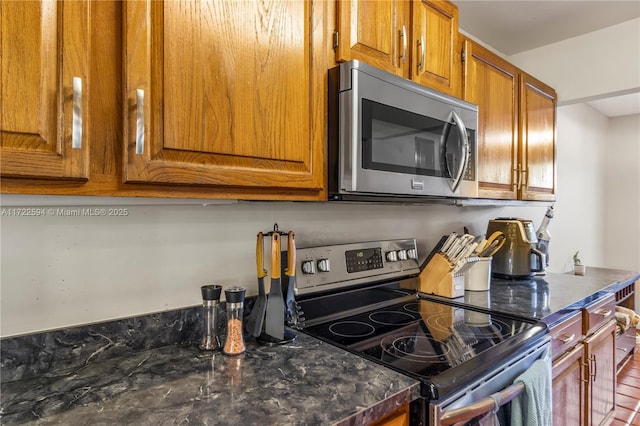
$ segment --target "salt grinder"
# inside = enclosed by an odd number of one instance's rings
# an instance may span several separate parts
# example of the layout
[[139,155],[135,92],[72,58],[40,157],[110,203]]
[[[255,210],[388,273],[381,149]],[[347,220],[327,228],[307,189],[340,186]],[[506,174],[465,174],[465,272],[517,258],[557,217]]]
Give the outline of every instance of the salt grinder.
[[201,342],[199,347],[203,350],[216,350],[220,348],[220,344],[217,333],[218,319],[218,308],[222,287],[219,285],[206,285],[201,287],[201,290],[203,302],[202,314],[203,318],[203,324],[204,328]]
[[227,328],[227,335],[225,344],[223,348],[223,353],[227,355],[237,355],[242,353],[246,350],[243,332],[243,307],[246,289],[239,287],[234,287],[225,290],[226,302]]

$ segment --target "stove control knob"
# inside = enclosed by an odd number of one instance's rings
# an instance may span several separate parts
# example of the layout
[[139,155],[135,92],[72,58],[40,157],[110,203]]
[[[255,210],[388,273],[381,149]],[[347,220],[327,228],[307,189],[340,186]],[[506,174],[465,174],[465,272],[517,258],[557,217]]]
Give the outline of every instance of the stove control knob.
[[315,274],[315,264],[313,260],[307,260],[302,262],[301,267],[303,273],[306,274]]
[[417,253],[416,249],[408,249],[407,252],[407,257],[410,259],[417,259]]
[[397,255],[399,260],[407,260],[407,251],[403,249],[397,251]]
[[321,259],[317,262],[318,270],[321,272],[329,272],[330,270],[330,263],[329,259]]
[[385,256],[387,261],[390,262],[397,262],[398,260],[397,254],[396,251],[388,251],[390,252],[386,252]]

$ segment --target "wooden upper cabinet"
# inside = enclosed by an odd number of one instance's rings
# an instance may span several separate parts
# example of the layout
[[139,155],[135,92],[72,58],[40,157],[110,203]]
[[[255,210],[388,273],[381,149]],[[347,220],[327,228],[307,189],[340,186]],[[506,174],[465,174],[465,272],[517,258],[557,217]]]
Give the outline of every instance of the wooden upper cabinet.
[[88,175],[89,165],[88,127],[88,85],[89,23],[90,1],[67,1],[63,2],[42,0],[38,1],[0,1],[0,73],[0,169],[3,177],[19,177],[85,179]]
[[522,178],[522,185],[521,200],[555,200],[556,182],[556,151],[555,147],[556,127],[556,109],[557,95],[553,89],[525,73],[521,73],[520,86],[520,126]]
[[398,75],[403,75],[403,65],[408,62],[409,39],[410,35],[404,2],[400,0],[345,0],[336,2],[337,14],[337,38],[336,59],[339,63],[355,59],[360,60],[368,64]]
[[336,24],[337,34],[336,61],[341,62],[357,59],[371,65],[451,95],[460,96],[460,52],[457,41],[458,33],[458,10],[456,5],[446,0],[346,0],[336,2],[337,14]]
[[203,1],[128,1],[124,7],[125,129],[124,181],[209,185],[257,190],[262,188],[322,191],[325,186],[323,117],[326,106],[326,64],[321,62],[322,52],[314,52],[313,37],[322,37],[323,2],[293,1]]
[[465,38],[463,45],[465,60],[463,66],[463,99],[479,106],[479,119],[477,135],[478,141],[478,165],[479,195],[484,198],[507,199],[517,199],[518,167],[518,117],[519,69],[487,49]]
[[461,62],[458,38],[458,10],[456,5],[446,0],[415,0],[411,2],[412,12],[412,26],[411,79],[425,85],[454,96],[460,96],[460,66]]

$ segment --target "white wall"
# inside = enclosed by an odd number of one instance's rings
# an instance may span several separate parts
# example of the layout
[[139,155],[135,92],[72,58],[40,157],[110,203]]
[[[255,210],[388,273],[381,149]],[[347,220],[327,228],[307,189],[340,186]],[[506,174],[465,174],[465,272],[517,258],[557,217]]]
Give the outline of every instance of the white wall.
[[[258,293],[255,275],[255,237],[258,231],[269,231],[277,221],[281,230],[295,230],[298,246],[392,238],[414,237],[418,239],[420,256],[424,258],[441,236],[467,225],[474,234],[485,233],[488,219],[500,216],[515,216],[533,219],[537,227],[547,207],[514,207],[506,208],[435,206],[386,206],[363,204],[265,202],[210,206],[131,206],[127,217],[66,217],[62,216],[28,217],[3,217],[0,226],[2,241],[0,296],[1,310],[0,333],[2,337],[196,305],[201,302],[199,285],[215,282],[225,286],[240,285],[247,287],[249,295]],[[550,245],[560,259],[570,257],[570,253],[562,253],[553,240]]]
[[550,86],[555,88],[560,102],[565,103],[617,93],[640,91],[640,27],[640,17],[632,20],[597,31],[510,56],[508,60]]
[[611,118],[609,124],[609,133],[605,143],[605,177],[608,190],[605,195],[604,202],[605,208],[605,245],[607,249],[605,253],[605,261],[608,266],[624,269],[640,270],[640,114]]
[[560,260],[551,253],[551,258],[556,268],[567,270],[572,268],[572,254],[579,250],[582,263],[593,266],[606,266],[604,255],[604,226],[605,205],[603,201],[606,192],[604,168],[602,160],[608,135],[608,118],[585,104],[578,104],[557,108],[557,143],[558,189],[552,233],[552,249],[564,255]]

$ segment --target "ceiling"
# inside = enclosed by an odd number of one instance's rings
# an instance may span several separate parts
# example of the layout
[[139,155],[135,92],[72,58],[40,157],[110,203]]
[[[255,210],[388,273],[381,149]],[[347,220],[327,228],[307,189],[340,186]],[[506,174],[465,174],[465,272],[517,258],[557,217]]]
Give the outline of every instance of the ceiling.
[[[522,0],[452,0],[459,8],[459,26],[462,31],[480,40],[508,56],[601,29],[640,17],[640,0],[608,0],[604,1],[562,0],[540,0],[536,1]],[[587,102],[591,106],[609,117],[640,113],[640,92]]]
[[640,17],[640,1],[632,0],[617,1],[547,0],[530,1],[526,0],[453,0],[459,9],[459,28],[474,36],[508,56],[528,50],[584,34]]

